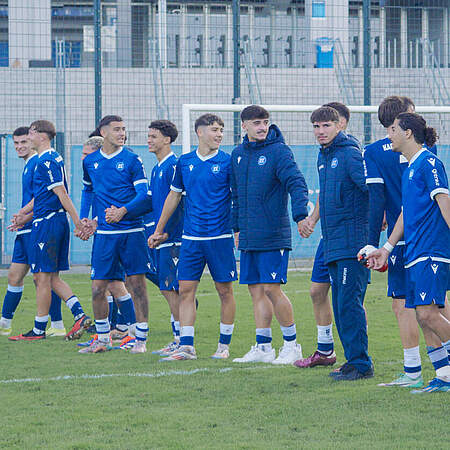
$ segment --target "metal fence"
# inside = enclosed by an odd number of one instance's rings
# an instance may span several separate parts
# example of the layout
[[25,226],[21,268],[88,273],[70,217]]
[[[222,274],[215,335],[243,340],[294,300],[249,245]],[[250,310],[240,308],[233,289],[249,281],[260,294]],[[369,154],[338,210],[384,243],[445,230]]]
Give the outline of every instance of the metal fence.
[[[234,104],[309,105],[337,101],[352,105],[377,105],[386,95],[409,95],[417,105],[450,106],[450,5],[448,0],[423,0],[419,2],[404,0],[256,0],[252,1],[50,0],[0,0],[0,84],[2,151],[2,208],[12,215],[12,198],[20,198],[20,179],[16,181],[10,172],[13,166],[5,157],[16,157],[6,138],[16,127],[29,124],[38,117],[54,121],[58,132],[55,146],[65,157],[72,182],[71,193],[76,200],[79,196],[80,146],[103,114],[118,114],[124,118],[128,129],[128,142],[144,155],[148,123],[157,118],[169,118],[181,128],[183,103]],[[290,144],[305,149],[314,143],[307,114],[277,114],[273,116],[285,133]],[[382,137],[384,132],[375,115],[354,114],[351,123],[352,132],[366,142]],[[450,123],[443,114],[429,113],[426,119],[438,129],[442,147],[450,145]],[[228,120],[224,144],[231,146],[240,139],[239,124],[231,112]],[[5,227],[8,217],[2,217],[3,262],[9,261]],[[146,163],[149,171],[155,160],[147,155]],[[20,163],[14,170],[21,172]]]

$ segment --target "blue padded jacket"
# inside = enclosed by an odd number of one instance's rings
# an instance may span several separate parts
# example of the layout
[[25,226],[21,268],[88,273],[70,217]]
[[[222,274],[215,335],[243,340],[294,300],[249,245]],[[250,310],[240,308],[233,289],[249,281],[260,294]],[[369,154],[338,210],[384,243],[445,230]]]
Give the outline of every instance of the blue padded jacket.
[[284,142],[283,136],[276,125],[271,125],[266,140],[259,142],[250,142],[246,135],[242,143],[232,151],[232,226],[234,231],[239,233],[239,250],[264,251],[283,249],[291,249],[291,225],[288,213],[288,193],[291,198],[292,215],[295,223],[307,217],[308,192],[306,182],[295,161],[291,150]]
[[324,249],[324,259],[326,264],[341,259],[356,258],[357,252],[367,244],[368,234],[368,189],[365,179],[363,160],[358,141],[352,137],[340,131],[329,147],[321,148],[318,158],[318,168],[320,188],[320,216]]

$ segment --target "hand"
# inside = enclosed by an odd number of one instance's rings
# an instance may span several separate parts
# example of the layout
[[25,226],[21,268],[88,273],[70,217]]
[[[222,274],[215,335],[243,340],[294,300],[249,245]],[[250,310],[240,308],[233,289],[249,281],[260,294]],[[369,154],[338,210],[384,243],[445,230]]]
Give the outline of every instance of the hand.
[[155,231],[148,239],[148,246],[151,248],[155,248],[167,240],[169,236],[168,233],[163,233],[157,232]]
[[387,266],[387,260],[389,256],[389,252],[383,247],[381,247],[381,248],[370,253],[367,258],[367,267],[371,269],[378,270],[382,269]]
[[87,241],[92,234],[91,232],[92,230],[84,218],[83,221],[80,221],[76,223],[74,223],[75,226],[74,235],[84,241]]
[[111,224],[120,222],[120,221],[126,213],[127,211],[125,207],[123,207],[117,208],[116,206],[112,205],[111,206],[111,207],[105,209],[105,218],[107,223]]
[[313,233],[315,226],[315,221],[310,217],[312,216],[309,216],[302,220],[297,223],[298,229],[298,231],[301,237],[305,238],[309,238],[312,233]]
[[235,248],[238,249],[239,245],[239,232],[235,232],[237,233],[234,233],[234,238]]
[[367,258],[370,254],[377,250],[374,246],[370,245],[367,245],[362,248],[361,248],[357,254],[357,258],[359,262],[360,262],[366,267],[368,267],[368,263]]
[[94,220],[91,220],[87,218],[83,218],[81,221],[85,226],[86,230],[89,232],[89,236],[92,236],[96,231],[98,224],[97,220],[93,219]]
[[31,216],[28,214],[23,213],[21,209],[18,213],[14,214],[11,220],[11,224],[6,228],[10,231],[17,231],[30,221]]

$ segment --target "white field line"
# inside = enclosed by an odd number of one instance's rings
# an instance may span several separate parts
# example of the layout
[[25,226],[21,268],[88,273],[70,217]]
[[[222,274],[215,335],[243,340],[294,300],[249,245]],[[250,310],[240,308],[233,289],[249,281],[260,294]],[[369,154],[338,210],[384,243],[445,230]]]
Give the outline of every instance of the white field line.
[[[134,377],[141,378],[157,378],[175,376],[188,376],[206,372],[222,374],[237,369],[237,367],[225,367],[220,369],[210,368],[201,368],[189,370],[176,370],[160,371],[153,373],[141,373],[137,372],[102,374],[65,375],[53,377],[41,378],[24,378],[18,379],[16,378],[0,380],[0,384],[6,384],[39,383],[58,381],[84,380],[91,379],[116,378]],[[274,369],[279,366],[267,365],[263,366],[253,367],[239,367],[239,370],[249,370]]]

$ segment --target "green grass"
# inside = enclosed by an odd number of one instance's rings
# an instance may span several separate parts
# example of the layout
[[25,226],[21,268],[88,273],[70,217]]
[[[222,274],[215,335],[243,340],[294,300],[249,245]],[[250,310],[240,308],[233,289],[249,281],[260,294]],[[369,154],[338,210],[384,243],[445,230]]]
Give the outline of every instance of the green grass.
[[[205,277],[200,286],[196,334],[197,361],[159,363],[156,355],[133,355],[120,351],[96,355],[79,355],[75,344],[54,337],[42,342],[9,342],[6,337],[0,337],[0,389],[1,421],[0,448],[92,449],[207,448],[448,448],[449,395],[443,393],[417,396],[404,389],[378,388],[377,383],[392,379],[402,368],[403,353],[389,299],[385,295],[385,275],[375,273],[365,301],[369,322],[369,344],[375,367],[375,379],[336,383],[328,377],[329,368],[299,370],[294,367],[279,367],[268,365],[236,365],[229,361],[216,361],[209,359],[218,344],[219,302],[210,277]],[[316,349],[316,331],[309,294],[309,273],[289,273],[289,282],[285,290],[294,305],[298,335],[305,357]],[[254,341],[254,324],[250,298],[245,287],[236,285],[237,317],[231,349],[232,357],[242,356]],[[168,307],[154,287],[149,285],[150,309],[150,350],[163,346],[170,340]],[[24,295],[13,323],[13,332],[27,331],[31,326],[35,312],[34,291],[31,279],[27,277]],[[86,309],[91,312],[89,275],[65,275],[66,279],[81,299]],[[434,376],[431,365],[423,350],[422,357],[426,381]],[[281,345],[281,335],[278,323],[273,322],[274,345]],[[72,323],[70,311],[63,310],[66,327]],[[337,343],[338,362],[343,362],[343,351]],[[4,381],[25,378],[37,380],[17,383]],[[8,282],[3,277],[0,283],[3,293]],[[100,378],[84,377],[103,374]]]

